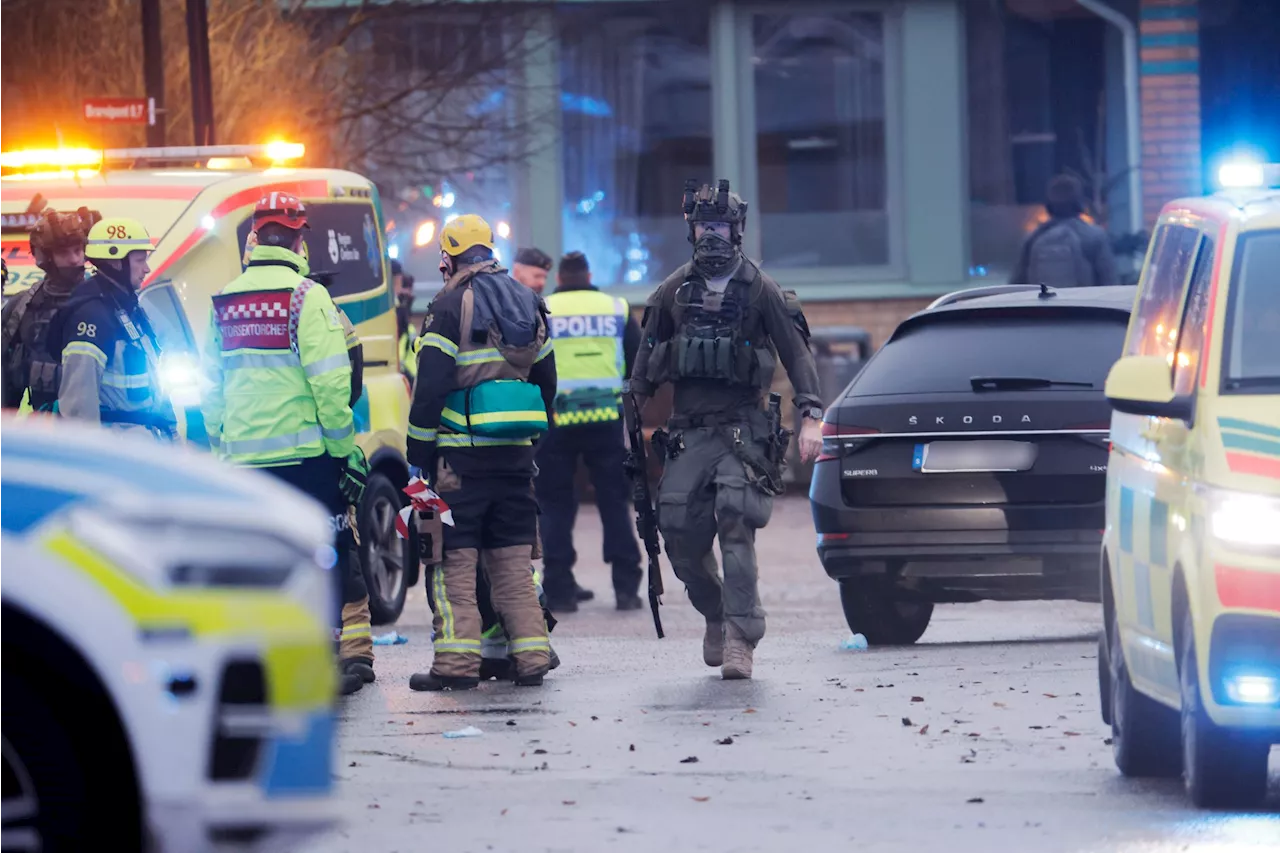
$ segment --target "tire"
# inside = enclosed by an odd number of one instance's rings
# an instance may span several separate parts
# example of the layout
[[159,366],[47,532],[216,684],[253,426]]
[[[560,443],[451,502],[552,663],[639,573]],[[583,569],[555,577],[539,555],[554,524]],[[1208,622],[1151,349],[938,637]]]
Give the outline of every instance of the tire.
[[121,771],[120,750],[124,744],[102,744],[101,731],[92,724],[92,717],[74,720],[67,717],[87,711],[84,705],[67,703],[77,695],[67,690],[47,697],[24,675],[6,670],[3,675],[3,850],[77,851],[98,848],[104,839],[112,839],[111,848],[121,850],[141,850],[140,810],[133,794],[133,781],[122,784],[127,773]]
[[359,551],[361,566],[368,591],[372,623],[379,625],[394,623],[402,613],[408,587],[408,575],[406,569],[416,557],[416,545],[413,539],[400,539],[395,529],[396,516],[402,507],[401,493],[384,473],[374,472],[369,476],[358,514],[360,541]]
[[1253,809],[1261,805],[1267,796],[1270,743],[1246,732],[1224,730],[1215,725],[1208,717],[1202,704],[1193,624],[1189,610],[1184,616],[1180,657],[1181,727],[1183,773],[1186,790],[1193,803],[1202,808]]
[[844,579],[839,582],[842,605],[845,617],[851,631],[864,634],[869,645],[909,645],[918,641],[928,627],[934,607],[932,602],[905,601],[896,598],[883,587],[862,580]]
[[1174,777],[1182,770],[1177,713],[1137,691],[1129,677],[1119,631],[1118,616],[1113,612],[1108,644],[1108,655],[1110,667],[1110,683],[1112,743],[1115,763],[1122,774],[1129,777]]
[[1098,651],[1098,679],[1101,717],[1104,724],[1110,725],[1112,721],[1112,701],[1110,663],[1107,639],[1107,633],[1104,629],[1099,638]]

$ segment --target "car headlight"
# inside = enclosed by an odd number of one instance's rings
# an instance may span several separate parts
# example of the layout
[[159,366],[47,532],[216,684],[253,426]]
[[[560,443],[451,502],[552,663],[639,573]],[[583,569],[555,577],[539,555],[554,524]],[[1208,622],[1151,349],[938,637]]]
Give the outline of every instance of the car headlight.
[[186,408],[200,405],[202,397],[202,378],[198,361],[188,353],[164,353],[159,360],[159,379],[162,391],[170,398],[172,404],[177,408]]
[[71,518],[71,531],[80,541],[99,552],[149,586],[156,588],[175,586],[275,589],[283,587],[300,568],[317,574],[316,555],[304,553],[289,542],[261,531],[152,515],[132,515],[94,508],[77,510]]
[[1262,495],[1239,492],[1214,491],[1210,493],[1210,528],[1213,536],[1220,541],[1241,547],[1267,549],[1280,548],[1280,499]]

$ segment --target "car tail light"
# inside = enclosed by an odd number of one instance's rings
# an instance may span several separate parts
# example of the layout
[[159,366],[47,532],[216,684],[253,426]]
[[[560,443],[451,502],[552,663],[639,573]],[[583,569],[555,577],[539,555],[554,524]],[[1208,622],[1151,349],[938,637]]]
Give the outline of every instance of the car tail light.
[[877,435],[879,430],[864,427],[846,426],[823,421],[822,428],[823,440],[821,453],[815,462],[829,461],[839,459],[842,453],[854,450],[867,442],[868,438],[862,438]]

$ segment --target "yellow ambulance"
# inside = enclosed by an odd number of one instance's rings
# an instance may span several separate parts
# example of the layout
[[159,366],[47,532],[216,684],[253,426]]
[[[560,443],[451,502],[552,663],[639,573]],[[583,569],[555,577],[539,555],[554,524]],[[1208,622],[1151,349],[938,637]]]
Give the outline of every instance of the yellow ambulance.
[[306,237],[312,275],[324,282],[355,325],[364,347],[364,393],[355,407],[355,423],[372,470],[359,513],[361,548],[375,623],[393,622],[402,610],[406,589],[416,581],[417,561],[409,558],[411,544],[397,538],[394,523],[409,472],[405,454],[410,389],[399,369],[394,308],[395,295],[384,245],[384,225],[377,188],[369,179],[349,171],[291,165],[306,157],[302,144],[275,142],[264,145],[105,150],[77,149],[7,152],[0,156],[1,251],[10,273],[6,296],[33,284],[42,274],[31,256],[26,230],[40,206],[69,211],[84,205],[106,217],[125,216],[140,220],[155,242],[150,275],[141,288],[140,299],[156,327],[164,349],[161,372],[187,438],[199,444],[207,442],[199,406],[198,364],[213,295],[242,272],[243,252],[254,206],[264,193],[278,191],[294,194],[307,205],[311,228]]
[[1114,757],[1121,772],[1128,776],[1183,775],[1192,801],[1203,807],[1254,807],[1266,796],[1268,752],[1280,739],[1280,277],[1280,169],[1253,165],[1224,172],[1222,182],[1235,187],[1210,197],[1173,201],[1159,215],[1145,262],[1123,355],[1110,371],[1105,390],[1113,409],[1101,575],[1106,628],[1100,641],[1099,674],[1103,719],[1112,726]]

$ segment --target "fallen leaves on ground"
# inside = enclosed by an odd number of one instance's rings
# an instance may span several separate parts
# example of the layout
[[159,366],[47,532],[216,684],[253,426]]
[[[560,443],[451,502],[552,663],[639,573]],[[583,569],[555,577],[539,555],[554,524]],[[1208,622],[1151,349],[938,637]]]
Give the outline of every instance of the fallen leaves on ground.
[[980,797],[972,797],[965,802],[972,804],[979,804],[985,802],[984,798]]
[[697,802],[708,802],[710,798],[709,796],[694,796],[690,798]]
[[910,700],[913,703],[920,703],[925,701],[924,697],[920,696],[912,696]]
[[570,806],[576,805],[576,801],[570,800],[563,800],[562,803],[563,805]]
[[514,720],[508,720],[506,723],[507,726],[516,726],[517,722]]
[[731,736],[727,736],[723,738],[715,741],[716,745],[731,745],[735,742]]
[[685,764],[689,764],[698,763],[699,761],[698,756],[690,756],[681,760],[680,763]]
[[547,750],[540,748],[534,750],[534,755],[543,755],[547,754]]
[[929,730],[929,726],[930,725],[926,724],[919,729],[918,734],[923,735],[927,734]]
[[901,724],[905,727],[910,727],[914,725],[909,717],[901,717]]

